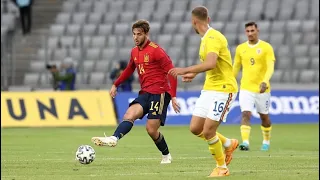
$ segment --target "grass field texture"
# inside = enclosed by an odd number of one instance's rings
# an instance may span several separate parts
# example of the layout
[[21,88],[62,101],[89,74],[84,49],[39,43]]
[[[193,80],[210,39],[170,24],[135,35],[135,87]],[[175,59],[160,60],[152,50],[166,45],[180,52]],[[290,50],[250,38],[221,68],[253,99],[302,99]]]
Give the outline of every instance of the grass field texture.
[[[92,136],[103,136],[103,132],[109,134],[113,133],[114,127],[100,128],[10,128],[1,130],[1,180],[115,180],[194,180],[209,179],[206,177],[216,165],[210,154],[206,143],[190,133],[187,126],[179,126],[163,127],[162,131],[166,138],[174,163],[166,165],[160,165],[161,156],[154,144],[145,131],[145,127],[137,126],[119,142],[118,146],[114,148],[94,146],[90,141]],[[299,124],[294,125],[273,125],[271,148],[270,152],[260,152],[262,138],[261,131],[258,125],[252,126],[250,146],[251,150],[247,152],[235,151],[233,160],[229,166],[231,176],[220,178],[226,180],[314,180],[319,179],[319,124]],[[83,144],[91,145],[96,150],[96,159],[92,164],[82,165],[74,160],[77,147]],[[227,125],[220,127],[220,132],[229,137],[240,138],[239,126]]]

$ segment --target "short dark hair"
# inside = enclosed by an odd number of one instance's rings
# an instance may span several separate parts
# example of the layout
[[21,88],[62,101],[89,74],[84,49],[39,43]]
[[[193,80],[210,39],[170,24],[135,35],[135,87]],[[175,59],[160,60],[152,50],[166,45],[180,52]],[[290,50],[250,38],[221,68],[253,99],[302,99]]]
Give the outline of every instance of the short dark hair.
[[202,6],[199,6],[195,7],[192,11],[192,15],[193,15],[199,19],[203,21],[207,20],[208,16],[208,9],[206,7]]
[[146,20],[141,19],[141,20],[136,21],[132,26],[132,32],[133,30],[133,29],[137,28],[141,28],[144,32],[144,33],[148,33],[150,29],[150,26],[148,21]]
[[250,26],[255,26],[257,29],[258,27],[257,23],[256,23],[252,21],[253,22],[249,22],[245,24],[245,28],[249,27]]

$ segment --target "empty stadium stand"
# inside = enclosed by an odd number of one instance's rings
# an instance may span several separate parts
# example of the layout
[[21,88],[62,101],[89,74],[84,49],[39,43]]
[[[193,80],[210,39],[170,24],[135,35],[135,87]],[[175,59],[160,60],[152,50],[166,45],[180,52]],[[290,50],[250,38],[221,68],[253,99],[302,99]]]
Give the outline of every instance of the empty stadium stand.
[[[205,5],[209,10],[212,21],[211,26],[225,34],[228,40],[233,57],[236,45],[247,40],[244,31],[244,24],[250,20],[256,21],[260,29],[260,39],[272,43],[276,56],[276,69],[272,79],[272,83],[285,84],[319,84],[319,23],[318,0],[196,0],[163,0],[159,1],[153,0],[67,0],[62,3],[61,11],[57,14],[53,24],[47,29],[48,35],[45,43],[38,49],[34,60],[29,63],[29,68],[23,79],[23,84],[27,87],[41,87],[48,88],[50,84],[50,77],[44,68],[45,62],[53,62],[58,63],[67,56],[71,56],[76,61],[79,75],[77,80],[78,88],[104,88],[110,86],[109,73],[115,63],[121,60],[128,60],[133,43],[131,32],[131,24],[136,20],[141,18],[146,19],[151,23],[151,39],[161,45],[168,53],[176,66],[185,66],[197,63],[198,49],[200,38],[193,30],[190,23],[191,9],[198,5]],[[9,17],[1,15],[1,19],[8,25],[1,28],[1,36],[12,27]],[[203,76],[199,76],[192,85],[196,90],[203,81]],[[180,85],[181,89],[185,85]]]

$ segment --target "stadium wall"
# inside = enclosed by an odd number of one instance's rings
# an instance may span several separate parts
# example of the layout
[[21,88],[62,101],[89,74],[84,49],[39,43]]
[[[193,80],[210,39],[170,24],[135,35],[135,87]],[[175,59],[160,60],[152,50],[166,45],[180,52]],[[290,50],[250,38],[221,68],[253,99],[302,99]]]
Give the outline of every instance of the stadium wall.
[[[307,91],[285,90],[274,90],[271,97],[270,116],[274,124],[281,123],[319,123],[319,91]],[[181,111],[180,114],[176,114],[173,110],[171,103],[168,110],[166,124],[169,125],[185,125],[189,124],[194,106],[197,99],[200,94],[200,91],[190,91],[188,92],[178,92],[177,97],[181,107]],[[118,117],[122,118],[129,104],[137,95],[137,93],[119,93],[115,99],[116,106]],[[239,105],[238,96],[230,110],[227,120],[226,124],[239,124],[241,119],[241,113]],[[259,116],[257,112],[253,112],[252,124],[260,124]],[[136,125],[143,125],[147,121],[145,116],[144,119],[140,121],[136,121]]]
[[112,101],[109,95],[108,91],[77,91],[71,92],[1,92],[1,127],[70,127],[93,126],[115,126],[117,122]]
[[[113,101],[110,97],[108,91],[85,91],[63,92],[41,92],[1,92],[1,127],[76,127],[99,126],[113,126],[117,125],[117,119],[121,120],[130,102],[137,96],[137,93],[118,93],[117,97]],[[273,90],[271,99],[270,114],[273,123],[319,123],[319,91],[283,90]],[[178,92],[178,98],[181,108],[181,114],[175,114],[171,105],[169,106],[166,125],[185,125],[189,124],[195,103],[200,93],[199,91],[186,91],[184,92]],[[226,124],[239,124],[241,118],[238,97],[230,109]],[[254,111],[252,120],[252,124],[260,124],[259,115]],[[146,121],[146,116],[144,119],[136,121],[135,125],[144,125]],[[114,101],[115,107],[113,105]]]

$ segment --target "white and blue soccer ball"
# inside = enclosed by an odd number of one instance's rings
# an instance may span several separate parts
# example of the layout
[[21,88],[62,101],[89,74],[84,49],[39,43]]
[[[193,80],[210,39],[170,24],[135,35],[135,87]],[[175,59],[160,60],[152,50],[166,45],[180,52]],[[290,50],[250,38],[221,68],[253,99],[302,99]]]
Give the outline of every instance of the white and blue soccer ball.
[[87,145],[81,145],[78,149],[76,153],[76,160],[80,162],[82,164],[89,164],[93,162],[95,158],[95,151],[91,146]]

